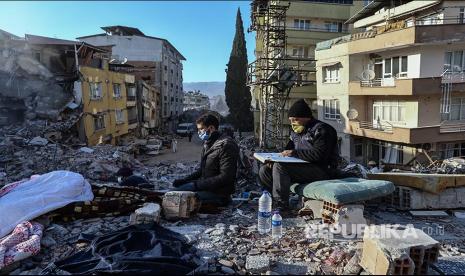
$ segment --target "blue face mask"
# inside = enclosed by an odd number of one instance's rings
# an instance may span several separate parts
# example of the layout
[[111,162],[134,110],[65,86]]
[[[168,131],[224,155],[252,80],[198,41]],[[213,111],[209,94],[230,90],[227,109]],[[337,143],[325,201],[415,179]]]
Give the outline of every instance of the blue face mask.
[[207,131],[203,131],[199,133],[198,134],[199,138],[204,141],[207,141],[209,139],[210,135],[211,134]]

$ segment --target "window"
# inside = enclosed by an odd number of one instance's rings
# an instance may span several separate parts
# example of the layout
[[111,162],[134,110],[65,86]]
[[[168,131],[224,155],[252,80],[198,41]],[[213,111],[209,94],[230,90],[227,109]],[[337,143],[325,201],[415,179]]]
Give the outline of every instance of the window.
[[116,123],[119,124],[124,123],[124,118],[123,111],[120,109],[116,109],[115,111]]
[[354,156],[357,157],[363,157],[363,143],[362,139],[354,139]]
[[459,11],[459,22],[457,23],[461,24],[465,23],[465,8],[460,8]]
[[337,64],[335,65],[323,67],[323,72],[324,76],[323,77],[324,83],[336,83],[340,81],[339,74],[339,65]]
[[292,49],[292,56],[297,57],[308,57],[308,51],[309,47],[301,46],[294,46]]
[[171,102],[174,102],[174,97],[171,97]]
[[294,27],[295,29],[308,30],[310,29],[310,20],[298,19],[294,19]]
[[34,57],[37,61],[41,62],[41,53],[39,52],[34,52]]
[[98,116],[94,116],[94,131],[97,131],[105,128],[105,124],[104,115],[96,115]]
[[383,77],[386,78],[390,78],[394,77],[396,78],[407,77],[408,73],[408,57],[406,56],[397,56],[395,57],[385,58],[384,61],[384,72]]
[[400,122],[405,122],[405,117],[406,111],[405,102],[399,101],[374,101],[373,106],[373,121],[377,123],[379,119],[381,121]]
[[403,146],[384,142],[380,142],[381,152],[381,157],[384,162],[390,164],[403,164]]
[[441,159],[445,159],[454,157],[458,157],[465,156],[465,143],[461,142],[463,143],[452,143],[442,144],[440,145],[439,154]]
[[116,83],[114,83],[113,86],[113,97],[118,98],[122,97],[121,96],[121,85]]
[[167,86],[167,81],[164,81],[164,85]]
[[450,113],[444,113],[443,116],[443,120],[465,120],[465,98],[452,98],[451,100]]
[[464,56],[463,51],[457,51],[451,52],[445,52],[444,63],[444,71],[448,70],[451,72],[460,72],[465,71],[464,61],[463,60]]
[[136,99],[136,87],[134,86],[127,86],[127,100],[131,101],[135,101]]
[[343,30],[343,23],[341,22],[330,22],[326,21],[325,23],[325,27],[326,31],[331,32],[342,32]]
[[102,94],[102,84],[100,83],[89,83],[90,87],[90,96],[91,100],[101,99],[103,95]]
[[323,101],[324,109],[324,118],[327,119],[340,119],[340,115],[339,100],[325,100]]

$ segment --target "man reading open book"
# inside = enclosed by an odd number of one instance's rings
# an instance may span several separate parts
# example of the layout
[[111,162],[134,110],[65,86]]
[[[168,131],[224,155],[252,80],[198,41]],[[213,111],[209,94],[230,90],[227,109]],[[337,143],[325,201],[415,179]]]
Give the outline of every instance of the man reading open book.
[[282,207],[288,207],[289,202],[290,186],[294,183],[308,183],[321,180],[330,179],[337,163],[338,157],[337,134],[335,129],[331,126],[314,118],[311,109],[303,99],[300,99],[291,106],[288,116],[293,130],[290,136],[290,140],[285,149],[281,154],[284,156],[292,156],[306,161],[310,163],[272,163],[263,165],[260,170],[259,175],[260,183],[267,189],[272,192],[273,199]]

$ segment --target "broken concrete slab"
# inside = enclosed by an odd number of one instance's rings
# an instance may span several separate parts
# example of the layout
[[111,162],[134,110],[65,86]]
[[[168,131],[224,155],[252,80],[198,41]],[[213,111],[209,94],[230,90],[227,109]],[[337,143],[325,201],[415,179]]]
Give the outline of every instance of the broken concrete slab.
[[393,182],[397,186],[405,186],[436,194],[438,194],[448,188],[451,188],[465,186],[465,175],[439,174],[408,173],[403,173],[389,172],[387,173],[382,173],[368,174],[368,179],[387,180]]
[[[465,207],[465,187],[449,188],[442,191],[438,194],[435,194],[404,186],[397,186],[394,193],[386,197],[382,198],[381,202],[385,203],[389,206],[391,206],[400,210],[411,210],[434,209],[453,209]],[[376,200],[375,204],[380,203]]]
[[416,217],[445,217],[449,216],[446,212],[442,211],[410,211],[410,214]]
[[154,203],[145,203],[142,208],[136,209],[134,213],[130,215],[130,224],[143,224],[158,223],[160,218],[160,213],[161,209],[159,204]]
[[363,250],[360,265],[367,271],[372,274],[380,275],[397,274],[395,275],[420,274],[424,275],[428,273],[429,265],[437,261],[439,254],[439,243],[423,232],[422,230],[411,227],[384,225],[375,225],[366,227],[363,240]]
[[265,272],[269,270],[270,264],[270,259],[268,256],[264,255],[248,255],[246,259],[246,270],[252,273],[260,273]]

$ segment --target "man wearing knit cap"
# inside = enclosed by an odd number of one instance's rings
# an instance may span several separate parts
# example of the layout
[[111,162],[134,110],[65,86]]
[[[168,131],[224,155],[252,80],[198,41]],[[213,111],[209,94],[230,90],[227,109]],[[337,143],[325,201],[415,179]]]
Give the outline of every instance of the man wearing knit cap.
[[336,168],[338,157],[337,134],[335,129],[331,126],[314,118],[311,109],[302,98],[292,105],[289,110],[288,114],[292,129],[289,141],[285,149],[281,154],[284,156],[292,156],[306,161],[309,163],[270,163],[262,166],[259,172],[259,178],[262,185],[272,193],[274,199],[282,207],[288,207],[289,202],[290,186],[295,183],[309,183],[315,181],[329,179],[332,177],[332,173]]

